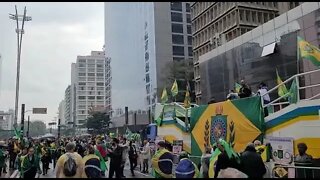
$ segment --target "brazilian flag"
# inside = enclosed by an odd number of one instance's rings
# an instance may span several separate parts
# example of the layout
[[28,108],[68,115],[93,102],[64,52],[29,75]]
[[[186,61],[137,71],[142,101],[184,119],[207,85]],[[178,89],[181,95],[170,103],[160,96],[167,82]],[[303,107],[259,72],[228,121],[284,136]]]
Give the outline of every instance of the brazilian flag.
[[236,152],[242,152],[250,141],[251,143],[258,138],[261,142],[265,130],[263,110],[260,97],[257,96],[248,98],[239,99],[206,105],[201,105],[198,107],[192,108],[191,113],[192,114],[190,123],[191,123],[191,148],[192,155],[201,156],[204,151],[206,146],[210,145],[214,142],[221,138],[227,141]]
[[169,151],[165,149],[160,149],[162,150],[158,150],[152,159],[152,165],[153,169],[152,173],[154,177],[159,178],[173,178],[172,168],[173,166],[173,155]]

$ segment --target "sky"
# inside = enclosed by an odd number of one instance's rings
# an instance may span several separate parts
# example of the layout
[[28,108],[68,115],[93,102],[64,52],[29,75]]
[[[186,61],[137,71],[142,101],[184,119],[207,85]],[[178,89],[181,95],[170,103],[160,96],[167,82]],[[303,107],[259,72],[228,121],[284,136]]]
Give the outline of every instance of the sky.
[[18,14],[23,14],[24,5],[27,7],[27,15],[32,17],[32,21],[25,23],[25,34],[23,35],[21,61],[20,78],[19,117],[18,122],[20,122],[21,106],[22,103],[26,104],[26,110],[38,107],[45,107],[49,110],[47,115],[33,115],[29,113],[31,120],[43,120],[46,124],[54,120],[57,116],[59,103],[63,100],[65,90],[71,81],[71,63],[76,61],[77,55],[90,55],[91,50],[102,50],[104,43],[104,2],[30,2],[26,3],[20,2],[0,2],[0,53],[2,62],[0,70],[0,110],[6,111],[10,108],[14,110],[15,95],[17,47],[17,40],[15,31],[16,25],[15,21],[9,19],[9,13],[15,13],[15,4],[18,8]]

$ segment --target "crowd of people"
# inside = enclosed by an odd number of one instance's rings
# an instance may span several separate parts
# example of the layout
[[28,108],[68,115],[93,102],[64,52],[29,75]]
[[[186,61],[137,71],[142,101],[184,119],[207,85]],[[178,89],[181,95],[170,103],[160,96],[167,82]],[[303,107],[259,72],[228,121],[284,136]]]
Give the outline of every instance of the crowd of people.
[[[199,164],[197,165],[193,162],[188,154],[184,151],[179,154],[178,162],[174,169],[175,156],[171,151],[169,145],[163,141],[157,142],[155,151],[150,147],[150,142],[146,140],[142,142],[131,139],[128,140],[124,137],[113,138],[106,136],[94,136],[83,138],[68,138],[35,140],[31,139],[24,141],[17,139],[10,139],[6,142],[0,141],[0,176],[13,170],[18,170],[21,178],[34,178],[38,175],[42,174],[46,176],[50,168],[50,164],[53,164],[55,177],[60,178],[125,178],[124,168],[128,160],[130,165],[131,176],[135,176],[135,170],[139,164],[141,173],[149,173],[149,160],[151,160],[151,174],[156,178],[210,178],[233,177],[263,178],[267,170],[261,155],[265,149],[261,150],[261,142],[257,140],[248,144],[244,151],[240,153],[235,153],[229,143],[221,139],[210,147],[206,147]],[[298,144],[299,153],[294,160],[301,163],[310,162],[313,158],[306,153],[307,147],[304,143]]]
[[[48,170],[53,166],[55,170],[55,176],[59,178],[66,178],[70,177],[85,178],[115,177],[120,178],[124,178],[124,168],[128,159],[130,163],[131,176],[135,176],[134,170],[140,163],[140,168],[143,173],[148,173],[149,166],[148,161],[151,157],[152,151],[149,147],[148,141],[142,142],[133,140],[128,141],[125,137],[121,136],[114,138],[102,135],[101,136],[79,137],[74,137],[55,139],[25,139],[11,138],[6,141],[0,141],[0,178],[3,172],[5,174],[14,170],[18,170],[21,178],[35,178],[36,176],[41,174],[45,176],[48,174]],[[108,168],[109,174],[106,174],[108,164],[110,164]]]

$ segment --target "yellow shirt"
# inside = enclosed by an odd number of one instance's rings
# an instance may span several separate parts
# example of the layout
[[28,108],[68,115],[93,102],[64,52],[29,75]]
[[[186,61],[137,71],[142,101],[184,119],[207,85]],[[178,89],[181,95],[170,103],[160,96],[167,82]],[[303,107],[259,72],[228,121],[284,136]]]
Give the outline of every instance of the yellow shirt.
[[75,152],[74,153],[70,153],[66,152],[69,154],[74,158],[77,166],[77,171],[75,175],[75,176],[70,177],[66,177],[63,172],[65,162],[66,162],[68,157],[66,156],[68,155],[64,154],[58,159],[56,167],[56,172],[58,168],[60,169],[60,173],[57,176],[57,178],[80,178],[82,177],[83,167],[84,166],[83,163],[82,158],[79,154]]

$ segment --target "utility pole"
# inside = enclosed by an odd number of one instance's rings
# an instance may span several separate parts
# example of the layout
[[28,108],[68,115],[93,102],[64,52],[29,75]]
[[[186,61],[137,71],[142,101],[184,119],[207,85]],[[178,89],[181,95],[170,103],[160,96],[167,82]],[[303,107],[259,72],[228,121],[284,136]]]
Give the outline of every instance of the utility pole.
[[[20,62],[21,52],[22,36],[24,33],[24,22],[26,21],[30,21],[33,19],[29,16],[26,16],[26,6],[24,9],[24,13],[22,17],[22,15],[18,15],[17,8],[16,4],[15,6],[15,14],[9,14],[9,18],[16,21],[16,25],[17,25],[16,29],[17,37],[17,67],[16,84],[16,88],[15,107],[14,124],[15,128],[17,125],[18,107],[19,93],[19,89],[20,71]],[[19,21],[22,21],[22,25],[21,30],[19,27]]]

